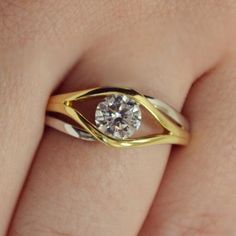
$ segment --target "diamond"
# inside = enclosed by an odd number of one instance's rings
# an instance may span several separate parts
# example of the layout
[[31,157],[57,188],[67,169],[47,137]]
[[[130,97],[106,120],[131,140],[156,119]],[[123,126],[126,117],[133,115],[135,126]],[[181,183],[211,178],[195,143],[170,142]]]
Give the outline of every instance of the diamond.
[[139,105],[136,101],[123,94],[115,94],[117,95],[112,95],[105,97],[105,99],[98,104],[96,109],[95,116],[95,123],[99,130],[111,137],[118,139],[124,139],[128,138],[134,134],[134,132],[138,130],[141,124],[141,111]]

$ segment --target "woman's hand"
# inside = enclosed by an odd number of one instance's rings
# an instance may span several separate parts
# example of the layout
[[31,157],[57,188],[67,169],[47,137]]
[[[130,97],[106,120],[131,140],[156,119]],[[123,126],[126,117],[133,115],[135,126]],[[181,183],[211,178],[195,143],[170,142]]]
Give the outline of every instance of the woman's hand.
[[[0,5],[0,98],[1,102],[0,125],[0,235],[5,235],[7,230],[9,236],[75,236],[112,236],[131,236],[139,234],[143,236],[201,235],[228,236],[235,235],[236,229],[236,146],[235,142],[236,120],[235,104],[236,100],[236,0],[179,1],[151,0],[107,1],[75,0],[53,1],[1,0]],[[45,109],[50,94],[59,86],[60,92],[68,92],[90,87],[107,85],[132,87],[165,101],[179,110],[184,106],[184,112],[190,121],[192,137],[190,145],[183,148],[174,148],[170,155],[170,146],[162,145],[136,149],[115,149],[74,139],[49,128],[43,134]]]

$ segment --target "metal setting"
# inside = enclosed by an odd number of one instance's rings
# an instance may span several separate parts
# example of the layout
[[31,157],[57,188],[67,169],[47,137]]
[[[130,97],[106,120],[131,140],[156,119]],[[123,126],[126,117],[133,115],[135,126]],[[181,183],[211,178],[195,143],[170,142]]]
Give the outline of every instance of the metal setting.
[[[67,116],[74,120],[81,128],[75,126],[53,117],[47,114],[46,121],[47,125],[74,137],[83,139],[89,141],[97,140],[110,146],[117,147],[129,147],[144,146],[154,144],[172,144],[187,145],[189,141],[188,123],[182,115],[169,105],[157,99],[147,96],[145,96],[132,89],[124,88],[105,87],[101,88],[96,88],[64,94],[52,96],[49,101],[47,108],[47,112],[53,112],[62,114]],[[164,129],[164,133],[151,135],[135,138],[118,139],[110,136],[104,133],[100,130],[75,108],[73,106],[73,102],[96,97],[115,95],[119,95],[120,93],[129,97],[142,107],[146,109],[153,117]]]

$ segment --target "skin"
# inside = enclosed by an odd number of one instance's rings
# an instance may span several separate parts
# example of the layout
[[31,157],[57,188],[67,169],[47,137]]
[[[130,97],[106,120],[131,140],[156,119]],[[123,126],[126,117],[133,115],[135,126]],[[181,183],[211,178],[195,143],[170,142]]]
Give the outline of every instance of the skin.
[[[231,0],[219,1],[159,1],[49,1],[22,1],[0,1],[0,96],[1,102],[0,125],[1,129],[0,138],[0,235],[20,236],[99,235],[159,235],[163,236],[182,235],[221,235],[230,236],[235,234],[236,202],[236,192],[234,185],[236,179],[234,158],[236,153],[234,131],[236,127],[235,117],[236,59],[236,47],[235,43],[236,31],[236,2]],[[50,94],[68,92],[90,87],[107,85],[132,87],[142,92],[162,99],[180,111],[184,107],[184,112],[190,121],[192,137],[190,146],[174,148],[170,154],[171,145],[160,145],[136,149],[112,149],[99,144],[92,144],[74,139],[49,128],[44,129],[45,108]]]

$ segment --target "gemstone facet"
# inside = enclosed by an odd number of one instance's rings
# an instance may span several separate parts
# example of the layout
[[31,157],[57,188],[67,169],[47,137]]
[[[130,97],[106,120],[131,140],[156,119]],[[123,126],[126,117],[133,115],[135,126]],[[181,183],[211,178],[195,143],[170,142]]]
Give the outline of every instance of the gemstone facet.
[[136,103],[136,101],[123,94],[115,94],[117,95],[112,95],[105,97],[105,99],[98,104],[96,109],[95,116],[95,123],[99,130],[111,137],[118,139],[124,139],[128,138],[134,134],[134,132],[138,130],[141,124],[141,112],[139,104]]

